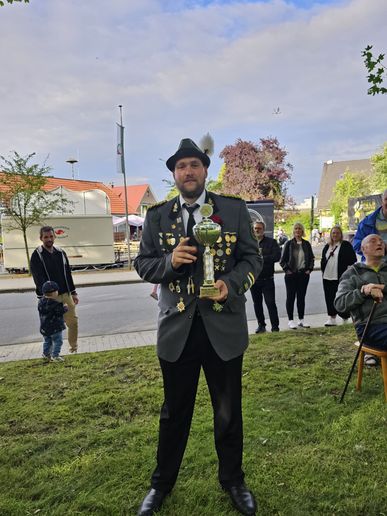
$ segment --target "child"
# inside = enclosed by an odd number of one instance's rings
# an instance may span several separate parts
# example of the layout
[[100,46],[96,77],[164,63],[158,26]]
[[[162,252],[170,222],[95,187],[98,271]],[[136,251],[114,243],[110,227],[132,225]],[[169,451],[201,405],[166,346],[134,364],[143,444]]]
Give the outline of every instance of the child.
[[56,282],[52,281],[48,281],[43,284],[42,289],[43,297],[39,300],[38,309],[40,317],[40,333],[44,336],[43,351],[43,357],[46,362],[64,362],[63,358],[59,356],[63,342],[62,332],[65,328],[63,314],[68,310],[67,306],[57,300],[58,294],[58,286]]

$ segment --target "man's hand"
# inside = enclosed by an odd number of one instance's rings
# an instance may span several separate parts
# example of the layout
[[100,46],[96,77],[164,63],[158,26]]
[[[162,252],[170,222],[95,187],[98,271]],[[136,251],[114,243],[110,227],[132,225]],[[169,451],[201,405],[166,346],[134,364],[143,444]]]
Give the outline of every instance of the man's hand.
[[71,294],[73,300],[75,305],[77,305],[79,303],[79,299],[77,294],[75,293],[76,294]]
[[371,283],[362,286],[361,291],[363,294],[367,296],[371,296],[373,299],[379,303],[382,302],[383,298],[383,293],[384,285],[382,284],[375,284]]
[[198,259],[195,255],[197,252],[197,246],[191,246],[187,245],[190,237],[186,237],[175,247],[172,253],[172,265],[173,269],[177,269],[185,264],[189,264],[193,263]]
[[208,299],[219,302],[225,302],[228,296],[228,288],[225,282],[224,281],[219,279],[215,282],[214,286],[220,290],[220,294],[216,296],[214,296],[208,297]]

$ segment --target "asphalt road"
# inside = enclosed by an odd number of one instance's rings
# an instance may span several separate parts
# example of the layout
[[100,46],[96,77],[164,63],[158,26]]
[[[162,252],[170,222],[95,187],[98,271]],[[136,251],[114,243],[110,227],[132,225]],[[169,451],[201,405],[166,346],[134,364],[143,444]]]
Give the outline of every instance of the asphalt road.
[[[157,303],[150,297],[151,285],[141,283],[137,284],[114,285],[78,288],[80,303],[77,310],[79,318],[80,330],[80,336],[90,336],[150,330],[156,328],[157,312]],[[36,296],[32,291],[25,293],[0,294],[0,345],[39,341],[41,337],[39,330],[39,325]],[[306,314],[325,313],[325,305],[320,271],[315,271],[311,276],[306,299]],[[275,274],[277,304],[280,317],[286,315],[285,306],[284,274]],[[255,319],[250,293],[247,293],[247,313],[248,319]]]

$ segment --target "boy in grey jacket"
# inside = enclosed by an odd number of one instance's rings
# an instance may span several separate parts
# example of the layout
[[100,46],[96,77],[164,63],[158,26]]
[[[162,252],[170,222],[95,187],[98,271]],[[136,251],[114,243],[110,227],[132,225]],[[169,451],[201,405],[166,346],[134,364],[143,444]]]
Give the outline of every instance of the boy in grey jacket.
[[367,330],[366,341],[368,345],[380,349],[387,350],[387,263],[383,260],[385,253],[385,245],[380,235],[372,234],[365,237],[362,242],[361,247],[366,263],[355,263],[342,275],[335,300],[335,308],[341,312],[349,311],[353,319],[358,337],[362,335],[374,301],[378,303],[375,309],[374,315]]

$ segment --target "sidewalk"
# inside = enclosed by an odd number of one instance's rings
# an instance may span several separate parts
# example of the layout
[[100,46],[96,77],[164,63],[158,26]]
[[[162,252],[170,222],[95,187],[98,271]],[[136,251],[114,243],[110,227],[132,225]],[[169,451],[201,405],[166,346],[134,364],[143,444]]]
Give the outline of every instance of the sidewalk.
[[[145,346],[155,345],[156,341],[156,330],[143,331],[108,335],[84,337],[78,338],[78,353],[87,353]],[[0,363],[14,361],[40,358],[42,354],[42,341],[38,342],[0,346]],[[320,314],[306,315],[305,320],[309,323],[311,327],[322,327],[327,319],[327,314]],[[258,323],[254,320],[248,321],[249,334],[254,334]],[[288,330],[286,317],[280,317],[280,331]],[[62,350],[62,355],[67,355],[68,344],[65,339]],[[289,330],[302,332],[307,330],[300,329],[298,330]]]
[[[122,269],[110,269],[102,271],[95,271],[73,272],[74,282],[77,288],[85,287],[98,286],[117,284],[136,283],[143,282],[135,270],[129,270],[120,268]],[[35,291],[35,286],[32,277],[27,275],[7,274],[0,274],[0,293],[9,293]]]
[[[77,288],[119,284],[138,283],[143,282],[135,270],[121,269],[110,269],[102,271],[93,271],[73,272],[74,282]],[[34,282],[31,276],[4,273],[0,275],[0,293],[21,293],[35,290]],[[275,273],[284,273],[277,262],[275,265]],[[320,270],[320,261],[316,259],[314,270]]]

